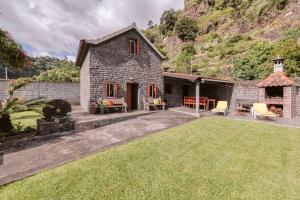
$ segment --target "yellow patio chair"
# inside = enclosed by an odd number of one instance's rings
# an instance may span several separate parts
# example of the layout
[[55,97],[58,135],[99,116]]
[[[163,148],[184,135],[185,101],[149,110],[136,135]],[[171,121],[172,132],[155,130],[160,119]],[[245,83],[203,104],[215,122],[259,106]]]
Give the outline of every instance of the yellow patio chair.
[[217,113],[224,113],[224,116],[228,114],[228,102],[226,101],[218,101],[216,108],[212,109],[213,115],[215,115]]
[[266,104],[264,103],[254,103],[251,111],[252,115],[255,119],[258,117],[276,117],[276,113],[275,115],[274,113],[269,111]]

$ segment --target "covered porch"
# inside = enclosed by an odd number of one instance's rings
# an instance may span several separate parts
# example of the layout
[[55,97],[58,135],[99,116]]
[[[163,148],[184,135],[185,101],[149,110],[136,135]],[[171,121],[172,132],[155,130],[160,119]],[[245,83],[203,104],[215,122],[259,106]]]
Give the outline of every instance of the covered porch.
[[199,76],[195,75],[182,74],[178,73],[164,72],[165,92],[165,97],[168,107],[186,107],[194,109],[195,113],[199,113],[202,111],[207,111],[212,109],[216,107],[218,100],[227,101],[229,106],[231,99],[233,90],[234,82],[232,81],[216,79],[204,77]]

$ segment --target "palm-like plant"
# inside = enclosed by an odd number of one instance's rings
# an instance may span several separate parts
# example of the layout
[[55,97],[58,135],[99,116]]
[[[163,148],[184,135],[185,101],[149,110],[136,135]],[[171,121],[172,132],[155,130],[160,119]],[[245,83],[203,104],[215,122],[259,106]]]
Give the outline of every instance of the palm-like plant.
[[42,114],[42,110],[46,105],[45,97],[28,100],[23,99],[25,98],[19,97],[14,97],[14,91],[22,87],[23,87],[32,82],[32,80],[30,79],[20,78],[22,79],[15,80],[10,82],[7,92],[7,97],[6,102],[3,107],[2,109],[0,106],[0,133],[8,133],[13,131],[13,127],[10,119],[10,115],[14,113],[22,112],[27,111],[34,111]]

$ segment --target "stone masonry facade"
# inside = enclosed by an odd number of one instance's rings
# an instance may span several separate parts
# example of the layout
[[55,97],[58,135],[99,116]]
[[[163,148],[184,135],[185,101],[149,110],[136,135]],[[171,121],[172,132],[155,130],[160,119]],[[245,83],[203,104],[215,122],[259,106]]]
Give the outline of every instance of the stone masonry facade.
[[[105,96],[105,83],[117,83],[120,85],[118,97],[123,97],[127,98],[127,93],[126,91],[127,83],[133,83],[138,84],[138,106],[141,110],[143,106],[142,101],[142,97],[147,97],[148,84],[156,84],[157,90],[157,96],[162,96],[164,93],[164,82],[161,65],[162,59],[142,38],[135,30],[130,30],[98,45],[92,46],[89,49],[83,65],[81,70],[88,78],[84,80],[81,78],[81,92],[84,93],[83,90],[89,90],[86,94],[90,98],[81,99],[81,104],[84,110],[88,112],[88,105],[89,103]],[[130,54],[128,51],[128,39],[139,39],[141,47],[139,54]],[[85,69],[85,63],[89,63],[89,69]],[[89,62],[85,62],[87,58]]]
[[[38,82],[38,81],[32,83],[25,87],[18,89],[15,93],[15,95],[19,96],[23,96],[27,99],[31,99],[41,97],[45,97],[49,100],[58,99],[63,99],[67,101],[72,104],[79,104],[80,95],[79,90],[79,83],[47,82]],[[2,101],[6,99],[6,92],[9,82],[9,80],[0,80],[0,101]]]

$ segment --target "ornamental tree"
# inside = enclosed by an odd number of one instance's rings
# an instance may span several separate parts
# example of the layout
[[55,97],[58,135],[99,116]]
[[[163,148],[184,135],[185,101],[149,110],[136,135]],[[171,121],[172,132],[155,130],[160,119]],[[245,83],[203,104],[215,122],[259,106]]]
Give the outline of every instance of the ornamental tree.
[[30,60],[22,48],[22,46],[16,42],[14,40],[10,34],[6,31],[0,29],[0,58],[3,62],[11,67],[22,69],[27,67],[30,63]]

